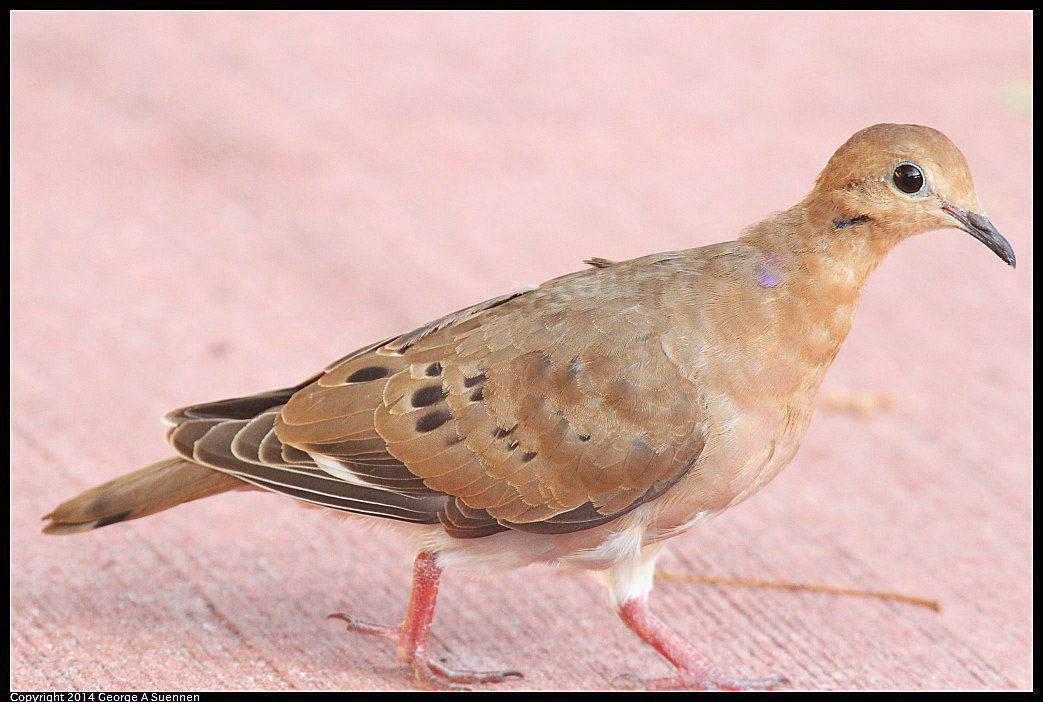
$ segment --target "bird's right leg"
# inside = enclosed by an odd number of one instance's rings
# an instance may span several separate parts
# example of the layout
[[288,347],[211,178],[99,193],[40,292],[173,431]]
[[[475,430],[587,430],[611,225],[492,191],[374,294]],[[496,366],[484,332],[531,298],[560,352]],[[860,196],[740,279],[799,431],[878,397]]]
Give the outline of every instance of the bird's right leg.
[[784,681],[783,677],[760,679],[742,679],[726,675],[709,659],[684,638],[651,612],[647,603],[654,579],[655,563],[662,546],[661,542],[644,546],[637,558],[622,561],[599,575],[612,593],[619,616],[627,627],[669,661],[677,669],[674,675],[658,678],[644,678],[626,674],[620,677],[635,679],[646,689],[745,690],[770,688]]
[[463,685],[498,682],[513,676],[522,677],[521,672],[513,670],[485,671],[458,670],[447,666],[433,659],[426,651],[442,570],[437,564],[435,553],[421,552],[414,563],[413,586],[405,620],[401,626],[378,625],[362,621],[351,615],[339,613],[328,616],[347,622],[349,631],[386,638],[397,641],[400,658],[414,669],[418,679],[428,687],[438,690],[455,690],[466,689]]
[[635,598],[619,605],[618,611],[622,620],[629,628],[670,662],[678,671],[673,675],[661,678],[638,678],[647,689],[680,689],[745,691],[771,688],[787,680],[782,676],[760,679],[736,678],[725,674],[706,656],[652,613],[644,599]]

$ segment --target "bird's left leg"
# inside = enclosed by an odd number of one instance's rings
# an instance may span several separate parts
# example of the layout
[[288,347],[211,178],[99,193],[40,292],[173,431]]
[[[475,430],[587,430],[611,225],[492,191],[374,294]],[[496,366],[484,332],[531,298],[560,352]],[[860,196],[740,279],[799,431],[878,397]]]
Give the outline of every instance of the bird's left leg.
[[462,685],[496,682],[500,682],[511,676],[523,677],[521,673],[513,670],[491,671],[474,671],[453,669],[431,658],[426,649],[430,632],[442,569],[438,566],[436,553],[420,552],[414,564],[413,585],[406,616],[401,626],[378,625],[365,622],[346,614],[334,614],[329,616],[347,622],[349,631],[396,640],[400,658],[414,669],[418,680],[434,689],[466,689]]
[[662,544],[652,544],[643,548],[639,558],[620,562],[604,573],[603,577],[614,598],[619,616],[630,629],[671,663],[678,670],[674,675],[658,678],[637,678],[640,684],[648,689],[747,690],[770,688],[784,681],[784,677],[757,679],[745,679],[728,676],[690,643],[652,613],[647,604],[648,596],[652,588],[656,560]]

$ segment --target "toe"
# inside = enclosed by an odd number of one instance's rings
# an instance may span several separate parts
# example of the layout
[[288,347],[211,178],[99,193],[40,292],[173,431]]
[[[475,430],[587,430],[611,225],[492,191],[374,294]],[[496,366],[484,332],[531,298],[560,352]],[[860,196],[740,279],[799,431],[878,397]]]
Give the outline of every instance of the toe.
[[332,613],[326,618],[344,621],[347,625],[347,630],[353,632],[368,635],[378,636],[396,641],[400,638],[401,629],[397,626],[375,624],[367,622],[347,613]]

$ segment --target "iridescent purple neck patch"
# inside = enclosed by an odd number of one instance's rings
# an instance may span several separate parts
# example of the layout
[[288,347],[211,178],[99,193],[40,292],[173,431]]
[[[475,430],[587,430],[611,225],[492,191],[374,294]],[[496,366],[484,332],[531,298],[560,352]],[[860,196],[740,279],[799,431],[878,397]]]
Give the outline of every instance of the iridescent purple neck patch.
[[755,265],[755,277],[759,284],[763,287],[773,288],[781,284],[784,279],[784,275],[779,268],[782,263],[781,259],[776,256],[771,256],[766,259],[757,261]]

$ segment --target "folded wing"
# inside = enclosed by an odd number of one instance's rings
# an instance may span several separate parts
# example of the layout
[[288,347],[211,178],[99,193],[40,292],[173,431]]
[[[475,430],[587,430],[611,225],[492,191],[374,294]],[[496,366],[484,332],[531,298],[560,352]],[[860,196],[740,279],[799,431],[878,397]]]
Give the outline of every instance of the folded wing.
[[182,456],[264,488],[328,507],[414,522],[442,525],[453,537],[479,537],[509,529],[546,533],[582,530],[606,523],[663,493],[694,465],[705,440],[695,385],[683,376],[659,343],[670,320],[647,293],[662,255],[574,273],[533,290],[502,296],[460,311],[404,335],[352,353],[298,386],[255,396],[188,407],[168,414],[171,443]]

